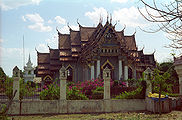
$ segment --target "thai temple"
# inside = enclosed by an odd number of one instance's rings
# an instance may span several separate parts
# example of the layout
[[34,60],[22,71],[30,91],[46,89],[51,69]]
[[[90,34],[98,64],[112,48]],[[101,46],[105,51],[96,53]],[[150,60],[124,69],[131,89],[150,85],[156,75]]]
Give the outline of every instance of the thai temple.
[[[68,26],[70,33],[68,34],[63,34],[58,31],[58,48],[54,49],[49,47],[49,53],[41,53],[37,51],[37,61],[38,69],[37,76],[42,78],[43,82],[52,82],[54,79],[59,78],[59,71],[62,66],[66,67],[67,73],[67,81],[79,81],[90,80],[98,78],[103,78],[103,71],[107,66],[111,71],[111,78],[114,80],[125,80],[133,78],[137,79],[141,77],[143,72],[147,68],[155,68],[156,64],[154,57],[154,53],[150,54],[144,54],[143,50],[138,50],[135,39],[135,33],[129,36],[124,34],[125,28],[120,31],[116,31],[115,28],[116,24],[113,25],[111,21],[107,19],[106,23],[103,25],[101,19],[99,23],[96,27],[87,27],[83,26],[78,22],[79,27],[78,31],[74,30]],[[27,67],[29,64],[27,62]]]

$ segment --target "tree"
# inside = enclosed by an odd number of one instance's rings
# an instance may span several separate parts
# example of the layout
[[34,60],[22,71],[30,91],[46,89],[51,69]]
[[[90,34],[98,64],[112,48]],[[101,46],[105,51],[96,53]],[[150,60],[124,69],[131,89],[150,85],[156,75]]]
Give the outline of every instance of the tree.
[[171,1],[168,5],[164,4],[161,4],[161,6],[157,5],[156,0],[153,0],[153,5],[149,5],[148,3],[143,0],[140,0],[145,7],[145,11],[142,11],[139,7],[138,9],[142,16],[148,21],[154,23],[159,23],[158,26],[159,27],[151,32],[156,32],[161,30],[169,34],[169,39],[171,39],[173,43],[168,46],[177,49],[182,48],[182,0],[175,0]]
[[169,84],[173,84],[171,85],[175,86],[179,84],[178,80],[178,76],[175,70],[173,65],[173,61],[168,61],[170,62],[164,62],[159,64],[157,67],[162,73],[168,72],[170,75],[169,79],[165,81]]
[[167,79],[169,79],[170,75],[168,72],[166,72],[163,74],[161,74],[161,71],[157,69],[155,69],[153,73],[153,77],[152,75],[153,78],[152,78],[154,85],[157,90],[159,94],[159,113],[161,116],[161,92],[165,90],[167,87],[168,89],[168,84],[166,82]]

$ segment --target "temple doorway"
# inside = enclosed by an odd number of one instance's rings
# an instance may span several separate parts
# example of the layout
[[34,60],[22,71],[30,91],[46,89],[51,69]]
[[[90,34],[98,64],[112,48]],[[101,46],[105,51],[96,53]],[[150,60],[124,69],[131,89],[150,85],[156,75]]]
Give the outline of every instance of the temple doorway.
[[67,81],[73,81],[73,67],[70,65],[68,65],[67,69],[66,67],[67,75]]
[[110,73],[111,79],[115,78],[114,77],[114,67],[109,61],[108,59],[102,66],[101,69],[102,70],[101,73],[101,78],[103,78],[103,71],[107,66],[109,68],[111,72]]

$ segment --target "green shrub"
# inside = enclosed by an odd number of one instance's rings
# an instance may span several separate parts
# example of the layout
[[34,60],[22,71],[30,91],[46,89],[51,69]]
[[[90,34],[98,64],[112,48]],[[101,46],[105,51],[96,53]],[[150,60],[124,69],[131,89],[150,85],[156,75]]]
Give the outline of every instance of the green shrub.
[[96,87],[96,89],[92,91],[93,95],[92,93],[92,99],[103,99],[104,93],[104,87]]
[[162,91],[161,94],[170,96],[171,97],[179,97],[181,95],[173,93],[169,93]]
[[4,84],[5,90],[5,94],[10,100],[13,96],[13,79],[8,77],[7,77],[4,83],[6,84]]
[[20,92],[19,90],[20,94],[19,99],[22,100],[24,96],[32,96],[33,94],[34,88],[30,87],[32,86],[28,84],[30,84],[30,81],[29,83],[25,83],[23,79],[20,79],[19,83],[20,81]]
[[143,99],[144,97],[145,96],[141,95],[141,93],[143,89],[143,87],[138,87],[135,91],[127,92],[126,91],[115,97],[117,99]]
[[60,87],[59,89],[58,85],[57,85],[52,84],[48,85],[46,89],[42,90],[40,93],[40,99],[43,100],[58,100],[60,97]]
[[66,99],[69,100],[87,100],[89,99],[76,88],[78,87],[72,87],[72,89],[69,89],[67,86],[67,94]]

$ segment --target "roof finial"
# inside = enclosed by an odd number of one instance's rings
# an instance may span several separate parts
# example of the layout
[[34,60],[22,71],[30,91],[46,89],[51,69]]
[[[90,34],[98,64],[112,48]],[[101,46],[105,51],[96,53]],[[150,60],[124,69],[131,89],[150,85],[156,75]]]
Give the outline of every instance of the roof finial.
[[120,20],[116,21],[116,23],[114,24],[114,28],[116,26],[119,21]]
[[142,52],[144,50],[145,46],[143,44]]
[[58,27],[56,27],[56,29],[59,35],[60,34],[61,34],[59,30],[58,31]]
[[28,62],[30,62],[31,64],[30,54],[29,52],[29,58]]
[[47,46],[50,50],[50,47],[47,43]]
[[80,28],[81,26],[79,22],[79,19],[77,19],[77,23],[79,26]]
[[67,24],[67,25],[70,31],[72,30],[69,25],[69,21]]
[[135,33],[134,31],[133,36],[136,34],[136,27],[135,29]]
[[125,23],[124,26],[124,27],[122,31],[124,31],[126,27]]
[[101,23],[102,25],[103,19],[101,13],[100,12],[100,16],[99,23]]
[[35,49],[37,52],[38,53],[39,53],[37,49],[36,50],[36,46]]
[[112,14],[110,12],[110,24],[112,24]]
[[156,49],[153,50],[155,51],[151,54],[154,54],[156,51]]
[[107,23],[109,18],[109,13],[107,11]]

